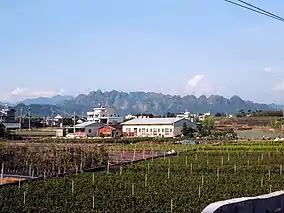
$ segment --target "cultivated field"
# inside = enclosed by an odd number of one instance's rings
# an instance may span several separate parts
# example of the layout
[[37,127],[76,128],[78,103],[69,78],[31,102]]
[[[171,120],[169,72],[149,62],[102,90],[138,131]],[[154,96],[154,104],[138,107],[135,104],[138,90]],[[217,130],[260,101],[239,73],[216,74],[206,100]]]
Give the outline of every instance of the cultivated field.
[[[243,142],[243,143],[218,146],[191,146],[175,145],[176,149],[186,151],[176,156],[166,157],[144,161],[137,163],[108,169],[103,173],[89,173],[66,176],[62,178],[55,178],[44,181],[38,181],[30,182],[19,185],[8,185],[0,187],[0,207],[3,212],[132,212],[199,212],[209,204],[216,201],[237,197],[259,195],[283,189],[283,168],[284,160],[283,155],[284,145],[280,142],[263,142],[253,143]],[[121,150],[130,151],[142,149],[143,145],[120,146]],[[152,145],[153,150],[160,148],[161,153],[164,148],[160,145]],[[109,151],[119,150],[118,146],[112,146]]]

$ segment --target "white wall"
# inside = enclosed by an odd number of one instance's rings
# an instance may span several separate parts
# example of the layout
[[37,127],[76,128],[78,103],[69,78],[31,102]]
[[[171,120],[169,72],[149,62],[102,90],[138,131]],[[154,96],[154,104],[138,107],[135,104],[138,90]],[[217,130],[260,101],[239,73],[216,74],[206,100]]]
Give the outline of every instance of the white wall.
[[[131,132],[135,132],[135,130],[133,129],[137,128],[137,137],[173,137],[174,127],[173,125],[123,125],[122,129],[123,133]],[[154,135],[154,129],[156,129],[157,130],[156,135]],[[166,134],[166,129],[169,129],[168,134]]]
[[202,212],[203,213],[258,213],[266,213],[270,212],[273,213],[280,212],[278,213],[283,212],[284,208],[284,191],[280,191],[272,193],[255,197],[251,197],[237,198],[229,200],[221,201],[208,205]]

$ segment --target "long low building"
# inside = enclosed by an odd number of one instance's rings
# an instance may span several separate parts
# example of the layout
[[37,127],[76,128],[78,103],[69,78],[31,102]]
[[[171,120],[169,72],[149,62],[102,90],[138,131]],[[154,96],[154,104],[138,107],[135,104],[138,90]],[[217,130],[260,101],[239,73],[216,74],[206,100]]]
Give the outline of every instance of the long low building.
[[190,128],[196,129],[196,125],[192,122],[189,120],[185,118],[136,118],[138,119],[133,119],[122,123],[122,128],[123,136],[134,137],[174,137],[178,136],[182,134],[182,129],[185,122]]

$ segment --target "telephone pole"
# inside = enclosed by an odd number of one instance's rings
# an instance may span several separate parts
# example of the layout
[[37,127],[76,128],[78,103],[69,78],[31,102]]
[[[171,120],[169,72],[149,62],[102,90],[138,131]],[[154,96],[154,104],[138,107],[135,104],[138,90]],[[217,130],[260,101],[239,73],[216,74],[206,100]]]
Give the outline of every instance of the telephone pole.
[[20,111],[20,129],[22,129],[22,118],[23,108],[21,106]]
[[29,119],[29,131],[31,131],[31,109],[29,105],[28,111],[29,115],[28,113]]
[[76,114],[74,110],[74,119],[73,130],[75,135],[76,129],[75,127],[76,123]]

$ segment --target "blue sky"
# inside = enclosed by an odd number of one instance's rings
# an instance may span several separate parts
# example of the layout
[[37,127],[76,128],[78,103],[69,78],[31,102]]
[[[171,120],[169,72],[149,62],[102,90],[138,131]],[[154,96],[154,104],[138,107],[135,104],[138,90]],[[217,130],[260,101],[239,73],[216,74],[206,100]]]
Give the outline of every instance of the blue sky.
[[[0,1],[0,69],[2,80],[0,86],[0,100],[15,101],[29,97],[44,96],[51,96],[55,94],[72,94],[87,93],[93,89],[127,91],[151,91],[182,95],[191,94],[217,94],[227,96],[238,95],[245,99],[268,103],[284,103],[284,74],[283,70],[284,60],[284,23],[257,14],[234,6],[221,0],[119,0],[84,0],[80,1],[70,0],[23,0]],[[248,1],[283,17],[284,0],[265,1],[249,0]]]

